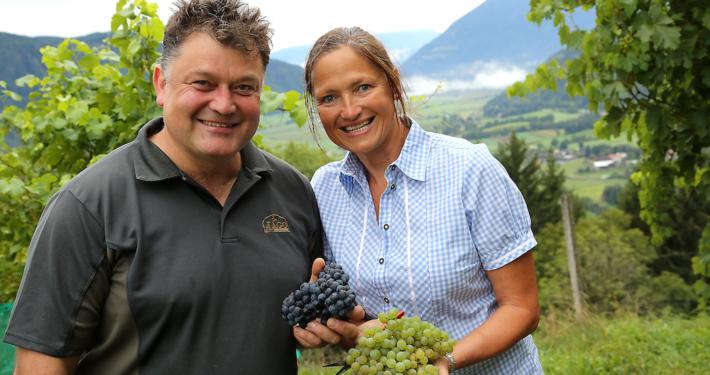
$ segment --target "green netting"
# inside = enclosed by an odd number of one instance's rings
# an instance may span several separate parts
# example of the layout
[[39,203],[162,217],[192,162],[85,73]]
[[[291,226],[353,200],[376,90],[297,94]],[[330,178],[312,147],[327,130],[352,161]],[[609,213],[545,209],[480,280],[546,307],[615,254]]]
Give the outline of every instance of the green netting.
[[[12,375],[14,370],[15,348],[14,346],[0,342],[0,375]],[[3,336],[7,326],[12,308],[13,302],[0,305],[0,330]]]

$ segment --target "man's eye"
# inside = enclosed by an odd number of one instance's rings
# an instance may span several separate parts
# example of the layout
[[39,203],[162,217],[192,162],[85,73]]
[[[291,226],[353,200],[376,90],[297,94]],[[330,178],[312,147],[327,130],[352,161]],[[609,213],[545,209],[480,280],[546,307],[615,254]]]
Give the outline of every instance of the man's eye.
[[237,90],[241,93],[253,93],[255,90],[253,86],[247,85],[242,84],[244,85],[239,85],[237,86]]
[[361,91],[368,91],[371,87],[371,85],[367,84],[363,84],[358,87],[358,89]]
[[198,81],[196,81],[193,83],[199,86],[206,86],[210,83],[207,81],[202,80]]

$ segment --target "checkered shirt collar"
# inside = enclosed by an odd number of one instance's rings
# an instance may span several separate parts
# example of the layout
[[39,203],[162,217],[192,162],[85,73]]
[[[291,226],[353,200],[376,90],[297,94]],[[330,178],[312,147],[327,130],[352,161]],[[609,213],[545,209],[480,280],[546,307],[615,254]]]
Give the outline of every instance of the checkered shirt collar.
[[[399,157],[392,164],[400,169],[406,175],[411,179],[421,181],[426,181],[426,167],[432,142],[429,135],[412,119],[412,124]],[[347,152],[340,170],[341,178],[341,182],[345,183],[348,179],[343,177],[348,176],[355,180],[363,182],[365,177],[363,171],[363,166],[355,153]]]

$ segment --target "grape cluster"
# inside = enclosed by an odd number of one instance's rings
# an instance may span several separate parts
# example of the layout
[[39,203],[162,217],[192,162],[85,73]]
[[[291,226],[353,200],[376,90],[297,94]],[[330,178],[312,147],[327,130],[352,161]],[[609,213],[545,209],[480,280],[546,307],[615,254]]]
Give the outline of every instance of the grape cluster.
[[348,284],[349,277],[337,263],[331,262],[325,266],[315,282],[303,283],[298,290],[292,293],[282,302],[282,318],[293,326],[297,324],[304,329],[308,322],[319,318],[323,325],[331,317],[338,319],[343,319],[357,306],[355,293]]
[[619,37],[619,45],[621,49],[625,52],[631,46],[634,39],[633,35],[630,32],[623,37]]
[[403,312],[399,312],[395,307],[386,312],[378,314],[378,318],[382,324],[377,326],[364,328],[356,346],[348,351],[345,361],[353,371],[353,374],[368,375],[430,375],[439,373],[439,369],[431,363],[438,358],[452,352],[457,340],[449,337],[449,333],[440,329],[416,316],[412,317],[405,317]]

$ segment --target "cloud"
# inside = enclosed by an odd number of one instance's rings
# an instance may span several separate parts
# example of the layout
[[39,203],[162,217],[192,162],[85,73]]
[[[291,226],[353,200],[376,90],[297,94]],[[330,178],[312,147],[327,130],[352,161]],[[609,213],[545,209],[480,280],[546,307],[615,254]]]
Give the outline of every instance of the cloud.
[[410,90],[411,94],[416,95],[424,94],[425,95],[433,93],[437,86],[441,85],[443,92],[463,90],[486,89],[502,89],[507,87],[518,81],[524,80],[527,73],[524,69],[514,65],[491,62],[484,63],[477,62],[468,66],[460,68],[456,70],[456,75],[450,74],[433,77],[421,75],[410,77],[409,82]]

